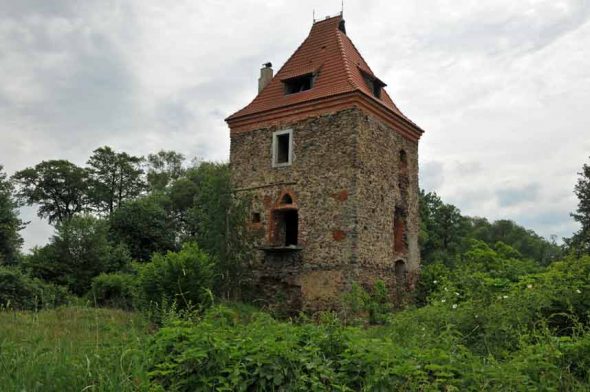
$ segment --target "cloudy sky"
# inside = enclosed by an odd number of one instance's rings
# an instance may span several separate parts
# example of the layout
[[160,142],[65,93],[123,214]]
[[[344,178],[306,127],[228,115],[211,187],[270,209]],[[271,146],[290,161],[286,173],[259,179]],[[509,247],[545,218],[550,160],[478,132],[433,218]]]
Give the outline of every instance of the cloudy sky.
[[[279,67],[309,33],[314,8],[318,18],[340,12],[340,0],[240,0],[0,0],[0,162],[9,173],[48,159],[65,158],[82,165],[96,146],[107,145],[141,156],[164,148],[211,160],[228,160],[229,134],[223,119],[249,102],[255,95],[260,64],[269,60]],[[579,170],[590,154],[590,0],[370,0],[346,0],[344,13],[348,33],[376,74],[388,84],[388,91],[403,112],[427,131],[420,142],[421,186],[460,208],[465,214],[514,220],[544,235],[569,236],[577,227],[568,215],[577,205],[572,190]],[[34,209],[26,208],[22,217],[33,221],[24,232],[27,247],[45,242],[53,230],[35,218]]]

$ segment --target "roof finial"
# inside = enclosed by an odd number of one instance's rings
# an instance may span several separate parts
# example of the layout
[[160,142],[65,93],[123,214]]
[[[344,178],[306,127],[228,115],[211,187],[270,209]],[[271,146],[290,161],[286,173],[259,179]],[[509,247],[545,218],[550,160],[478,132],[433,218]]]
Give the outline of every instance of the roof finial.
[[341,3],[341,16],[343,16],[344,6],[344,0],[342,0]]
[[315,22],[315,9],[313,9],[313,15],[312,13],[313,17],[312,18],[314,24]]

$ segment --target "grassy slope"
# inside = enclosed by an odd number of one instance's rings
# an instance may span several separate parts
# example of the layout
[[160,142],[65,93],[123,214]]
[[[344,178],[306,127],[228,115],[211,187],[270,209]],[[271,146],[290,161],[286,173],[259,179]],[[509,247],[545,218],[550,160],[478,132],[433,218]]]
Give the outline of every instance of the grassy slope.
[[70,307],[38,312],[0,312],[0,384],[2,391],[80,391],[84,390],[99,391],[103,390],[122,391],[145,389],[147,381],[144,365],[145,358],[143,350],[148,331],[148,325],[140,315],[116,310],[98,309],[78,307]]

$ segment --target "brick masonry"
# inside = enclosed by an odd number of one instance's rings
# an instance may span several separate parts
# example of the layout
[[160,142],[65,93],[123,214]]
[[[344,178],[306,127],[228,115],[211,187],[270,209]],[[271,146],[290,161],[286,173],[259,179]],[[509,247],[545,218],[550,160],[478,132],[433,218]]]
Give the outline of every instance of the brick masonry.
[[[252,215],[261,220],[250,226],[256,231],[256,247],[268,247],[276,244],[275,234],[278,229],[273,217],[283,208],[298,212],[298,249],[259,250],[252,266],[257,295],[261,301],[281,306],[290,311],[304,310],[309,311],[337,308],[344,293],[354,281],[370,287],[378,278],[385,281],[391,291],[411,289],[419,268],[418,229],[418,143],[405,138],[385,123],[357,108],[351,108],[292,122],[231,134],[230,163],[235,194],[248,194],[252,200]],[[272,168],[272,132],[285,129],[293,129],[293,163],[289,166]],[[281,207],[281,201],[287,193],[293,199],[290,205]],[[403,233],[403,238],[396,250],[394,232]],[[398,260],[403,260],[403,273],[394,269]],[[394,221],[394,216],[398,216],[398,225]]]

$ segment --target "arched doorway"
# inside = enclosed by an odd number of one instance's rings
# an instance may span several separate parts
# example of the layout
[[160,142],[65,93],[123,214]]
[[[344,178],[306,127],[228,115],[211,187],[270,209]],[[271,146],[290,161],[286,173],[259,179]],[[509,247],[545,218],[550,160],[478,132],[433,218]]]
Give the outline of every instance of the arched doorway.
[[272,211],[272,224],[271,241],[273,246],[278,247],[290,247],[298,245],[299,219],[298,209],[294,201],[295,200],[292,194],[288,192],[284,192],[281,196],[276,206]]

